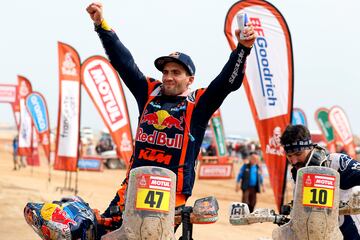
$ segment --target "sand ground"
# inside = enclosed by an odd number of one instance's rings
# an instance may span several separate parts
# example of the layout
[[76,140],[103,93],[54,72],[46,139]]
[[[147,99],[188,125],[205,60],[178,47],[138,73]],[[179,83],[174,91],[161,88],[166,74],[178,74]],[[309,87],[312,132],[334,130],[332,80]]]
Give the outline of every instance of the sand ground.
[[[47,180],[48,176],[48,166],[46,160],[42,158],[40,167],[27,167],[17,171],[13,171],[12,154],[11,141],[0,140],[0,219],[1,223],[0,234],[0,239],[10,239],[23,240],[40,239],[35,233],[26,223],[23,216],[23,209],[27,202],[43,202],[47,201],[58,200],[63,196],[73,195],[74,193],[70,191],[65,191],[61,192],[58,188],[64,187],[64,182],[65,172],[51,170],[52,179],[50,184]],[[189,199],[188,204],[191,205],[198,198],[214,195],[219,203],[219,219],[215,224],[207,225],[194,225],[194,231],[193,238],[197,240],[205,240],[214,239],[218,240],[265,239],[270,239],[272,230],[278,226],[271,223],[256,224],[248,226],[231,226],[228,220],[228,207],[231,202],[241,200],[241,194],[234,191],[234,179],[228,180],[201,180],[197,179],[195,185],[193,196]],[[125,174],[125,170],[110,170],[104,169],[104,172],[91,172],[81,171],[78,175],[78,194],[94,208],[97,208],[103,211],[113,197]],[[263,207],[274,208],[274,198],[267,179],[265,180],[266,192],[258,195],[258,200],[257,207]],[[73,174],[72,185],[74,187],[75,174]],[[236,172],[239,167],[239,163],[235,168]]]

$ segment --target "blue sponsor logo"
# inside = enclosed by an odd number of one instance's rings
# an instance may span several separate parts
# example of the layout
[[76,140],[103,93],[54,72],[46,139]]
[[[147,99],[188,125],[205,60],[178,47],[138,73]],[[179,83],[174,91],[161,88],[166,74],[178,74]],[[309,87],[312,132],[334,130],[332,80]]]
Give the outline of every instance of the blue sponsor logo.
[[41,133],[47,130],[48,130],[49,127],[47,119],[47,113],[45,103],[42,97],[39,95],[35,93],[31,93],[27,98],[26,100],[26,104],[30,113],[31,116],[34,122],[35,126],[39,133]]
[[98,159],[92,159],[88,158],[90,159],[79,159],[78,163],[78,167],[79,169],[90,170],[100,170],[101,168],[102,161]]
[[259,36],[256,40],[256,44],[254,45],[258,67],[259,74],[261,83],[262,93],[262,94],[265,99],[266,105],[271,106],[276,106],[277,102],[277,98],[275,94],[275,85],[273,82],[273,75],[271,71],[271,66],[269,62],[267,50],[268,44],[265,38]]

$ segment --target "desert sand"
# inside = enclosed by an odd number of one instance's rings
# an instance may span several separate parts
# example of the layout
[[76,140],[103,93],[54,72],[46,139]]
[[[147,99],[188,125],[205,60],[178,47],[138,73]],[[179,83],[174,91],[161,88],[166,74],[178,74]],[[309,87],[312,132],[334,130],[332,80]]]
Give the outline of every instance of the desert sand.
[[[23,215],[23,209],[27,202],[48,202],[54,200],[58,200],[64,196],[74,195],[75,192],[58,190],[64,186],[65,173],[62,171],[51,171],[52,178],[50,184],[47,180],[49,171],[47,161],[41,157],[41,167],[28,167],[13,172],[12,153],[11,141],[0,139],[0,219],[1,223],[0,234],[0,239],[8,239],[25,240],[40,239],[25,221]],[[194,225],[194,231],[193,238],[197,240],[205,240],[214,239],[218,240],[263,239],[270,239],[272,230],[278,226],[271,223],[256,224],[248,226],[232,226],[229,222],[228,207],[231,202],[241,200],[241,194],[234,191],[235,188],[234,179],[226,180],[201,180],[197,179],[195,185],[193,196],[192,195],[187,204],[192,205],[194,201],[198,198],[209,196],[215,196],[219,203],[219,219],[215,224],[207,225]],[[104,210],[114,195],[125,175],[125,170],[111,170],[105,169],[101,172],[96,172],[80,171],[78,174],[78,195],[82,197],[93,208]],[[258,202],[256,207],[260,207],[275,208],[273,195],[269,185],[268,179],[265,179],[266,192],[258,195]],[[75,172],[72,177],[72,187],[74,187],[75,179]],[[240,164],[235,165],[235,172],[237,172]],[[177,232],[177,237],[181,232],[181,228]]]

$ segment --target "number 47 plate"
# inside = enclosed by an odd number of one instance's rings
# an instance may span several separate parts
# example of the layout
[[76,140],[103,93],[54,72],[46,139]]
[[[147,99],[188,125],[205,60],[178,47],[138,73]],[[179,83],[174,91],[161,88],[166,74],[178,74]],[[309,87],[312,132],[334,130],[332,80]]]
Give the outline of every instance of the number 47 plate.
[[166,177],[150,175],[144,174],[139,177],[137,184],[137,188],[136,201],[135,208],[139,210],[145,210],[161,212],[169,212],[170,200],[170,191],[172,186],[170,178]]

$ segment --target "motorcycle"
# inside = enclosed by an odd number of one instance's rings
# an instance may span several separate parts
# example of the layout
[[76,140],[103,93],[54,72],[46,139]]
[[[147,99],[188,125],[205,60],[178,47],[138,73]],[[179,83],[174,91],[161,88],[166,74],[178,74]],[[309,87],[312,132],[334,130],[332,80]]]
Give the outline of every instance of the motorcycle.
[[217,200],[213,197],[207,197],[196,200],[193,207],[186,206],[175,213],[176,181],[176,175],[170,170],[158,167],[146,166],[132,169],[129,174],[129,182],[126,195],[125,211],[122,214],[122,223],[121,227],[106,234],[101,237],[98,233],[95,212],[79,197],[70,197],[48,203],[29,203],[25,206],[24,213],[25,220],[42,239],[67,239],[96,240],[101,238],[102,240],[113,239],[141,240],[144,239],[150,240],[175,239],[174,230],[175,225],[182,224],[182,236],[179,240],[192,240],[192,232],[193,224],[207,224],[216,222],[218,219],[218,205]]
[[289,205],[282,208],[281,214],[276,214],[274,210],[265,208],[259,208],[250,213],[246,203],[235,202],[230,205],[230,215],[229,220],[232,225],[247,225],[255,223],[272,222],[281,226],[273,230],[272,237],[275,240],[282,240],[286,239],[295,240],[302,240],[329,239],[333,240],[344,239],[339,228],[339,223],[338,219],[339,215],[351,215],[360,213],[360,192],[358,187],[353,188],[347,199],[340,199],[339,194],[339,173],[333,169],[327,167],[309,166],[298,170],[294,195],[294,201]]

